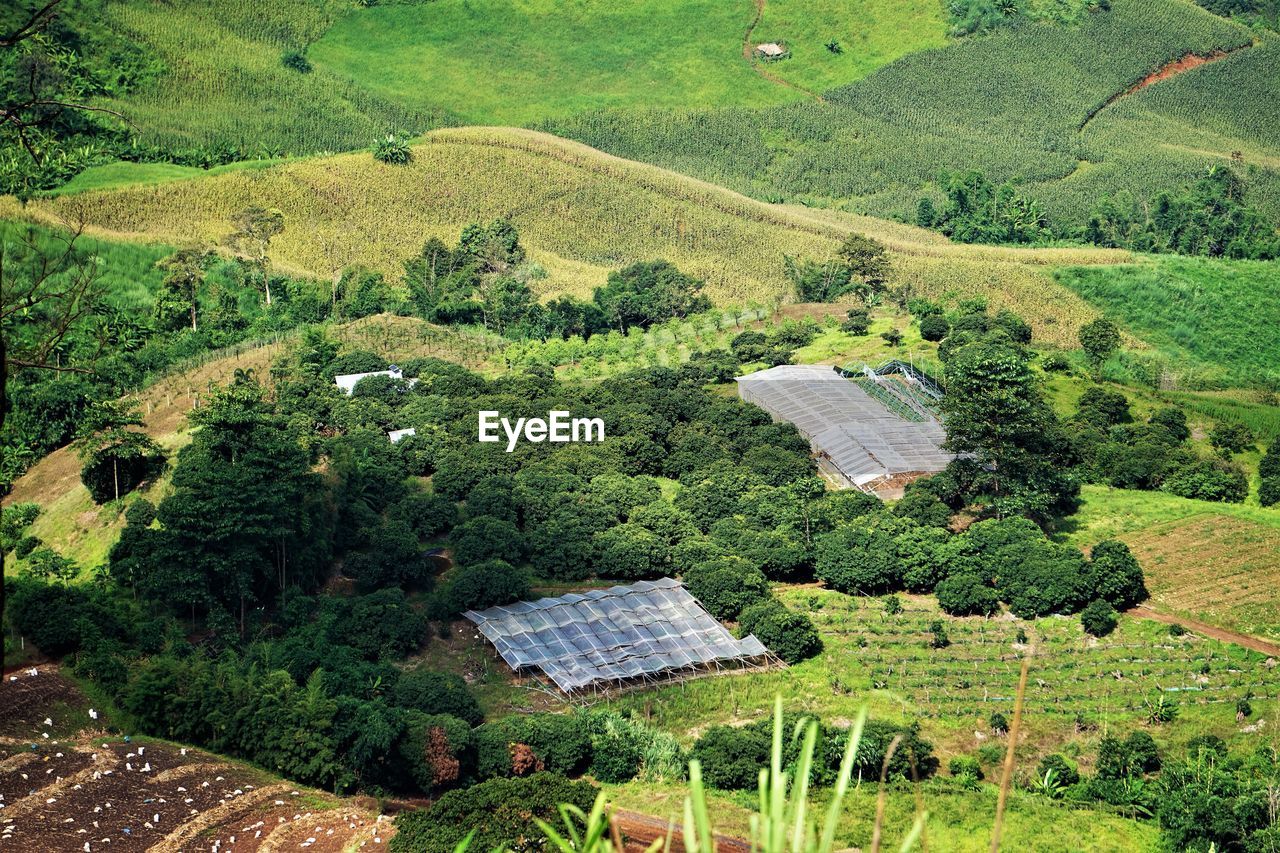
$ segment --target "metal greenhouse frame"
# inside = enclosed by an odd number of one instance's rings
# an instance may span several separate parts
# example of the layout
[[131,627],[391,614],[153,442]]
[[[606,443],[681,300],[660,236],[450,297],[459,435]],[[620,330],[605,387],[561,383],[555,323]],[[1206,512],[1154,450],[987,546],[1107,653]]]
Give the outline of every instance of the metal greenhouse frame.
[[465,614],[515,672],[540,671],[563,693],[571,695],[594,694],[736,670],[759,669],[782,664],[754,635],[736,640],[677,580],[667,578],[628,585],[471,611]]

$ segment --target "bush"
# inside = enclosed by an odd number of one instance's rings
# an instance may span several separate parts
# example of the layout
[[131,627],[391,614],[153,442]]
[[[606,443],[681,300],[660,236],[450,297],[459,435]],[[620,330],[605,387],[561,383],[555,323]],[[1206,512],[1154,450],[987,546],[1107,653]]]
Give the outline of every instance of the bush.
[[934,314],[923,317],[919,322],[920,335],[924,340],[934,342],[941,341],[950,332],[950,324],[943,315]]
[[712,727],[695,742],[690,755],[691,760],[698,760],[701,765],[704,780],[710,786],[724,790],[742,790],[756,788],[759,771],[770,763],[771,733],[756,725],[741,728],[722,726]]
[[738,557],[725,557],[698,564],[684,573],[683,579],[690,593],[703,604],[711,614],[720,619],[736,620],[743,609],[769,597],[768,581],[760,570]]
[[833,589],[849,594],[878,595],[900,588],[902,582],[900,565],[895,553],[892,536],[886,531],[863,525],[847,525],[824,535],[816,541],[815,575]]
[[479,726],[473,733],[477,759],[477,775],[483,779],[499,776],[521,776],[545,770],[566,775],[578,775],[586,768],[591,758],[591,739],[583,718],[574,714],[533,714],[521,716],[512,716]]
[[470,775],[469,757],[471,741],[471,725],[465,721],[448,715],[431,715],[411,712],[406,715],[404,733],[397,743],[398,756],[413,783],[422,791],[427,792],[454,784]]
[[1081,622],[1085,631],[1092,636],[1101,637],[1108,635],[1116,628],[1118,621],[1116,612],[1108,602],[1097,600],[1084,607],[1081,613]]
[[1220,502],[1242,502],[1247,494],[1248,488],[1247,477],[1239,467],[1226,463],[1207,460],[1200,460],[1177,468],[1166,477],[1160,488],[1164,491],[1181,497]]
[[1060,754],[1050,754],[1041,760],[1037,767],[1037,776],[1041,779],[1045,778],[1047,773],[1052,772],[1057,783],[1065,787],[1076,784],[1080,781],[1079,773],[1075,766]]
[[980,781],[984,776],[981,764],[977,759],[970,756],[955,756],[948,762],[948,769],[951,776],[958,777],[969,775]]
[[283,66],[291,70],[304,74],[312,72],[312,66],[303,52],[295,50],[284,51],[281,57],[281,61]]
[[537,818],[556,826],[561,825],[560,806],[566,803],[589,813],[596,796],[596,788],[588,782],[570,780],[558,774],[543,772],[521,779],[494,779],[460,790],[447,792],[427,810],[407,811],[396,817],[397,833],[390,839],[389,848],[394,853],[451,853],[468,833],[474,831],[470,850],[488,850],[504,847],[511,849],[541,849],[545,841],[532,819]]
[[25,559],[35,550],[40,547],[43,543],[37,536],[25,536],[19,540],[13,550],[17,559]]
[[468,610],[479,610],[528,598],[531,594],[532,576],[526,567],[515,567],[501,560],[491,560],[472,566],[460,566],[453,571],[439,594],[439,600],[448,615],[461,614]]
[[415,535],[421,539],[428,539],[448,530],[456,524],[458,513],[456,504],[444,497],[419,491],[412,491],[391,509],[392,514],[404,522]]
[[870,322],[869,312],[864,309],[852,309],[847,312],[847,316],[840,326],[841,330],[847,333],[857,336],[862,336],[868,333]]
[[966,572],[946,578],[939,583],[935,590],[940,608],[950,615],[956,616],[977,615],[989,616],[999,611],[999,601],[997,592],[985,583],[981,577],[976,574]]
[[1172,623],[1169,627],[1168,632],[1171,637],[1183,637],[1187,632],[1185,627],[1178,623]]
[[753,634],[768,648],[787,663],[796,663],[818,654],[823,647],[817,632],[811,621],[806,615],[790,610],[773,598],[757,603],[743,610],[740,616],[740,630],[743,635]]
[[128,456],[117,456],[108,449],[94,454],[81,469],[80,478],[96,504],[104,504],[117,498],[117,492],[121,498],[163,469],[165,458],[157,451]]
[[393,134],[389,134],[374,145],[373,157],[380,162],[395,165],[406,165],[412,158],[412,151],[406,142],[398,138]]
[[462,678],[454,674],[420,670],[412,670],[402,675],[397,681],[392,693],[392,702],[399,707],[415,710],[432,715],[447,715],[461,719],[473,726],[483,722],[483,715],[478,704],[467,688]]
[[31,525],[39,515],[40,507],[35,502],[24,502],[11,505],[0,510],[0,550],[8,551],[14,548],[27,527]]

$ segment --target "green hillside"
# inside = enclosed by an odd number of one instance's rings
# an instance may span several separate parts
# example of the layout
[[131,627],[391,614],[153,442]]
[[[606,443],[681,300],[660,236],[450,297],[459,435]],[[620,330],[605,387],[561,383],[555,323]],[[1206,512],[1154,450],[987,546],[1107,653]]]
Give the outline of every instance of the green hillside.
[[706,281],[708,294],[723,305],[791,299],[792,286],[785,276],[783,255],[826,259],[849,232],[864,233],[883,241],[892,253],[892,283],[909,284],[916,294],[953,299],[979,294],[1026,317],[1044,340],[1073,346],[1075,329],[1096,314],[1086,303],[1052,280],[1053,266],[1125,262],[1129,253],[1102,249],[1023,249],[956,245],[932,231],[854,215],[770,205],[656,167],[621,160],[572,142],[529,131],[473,128],[441,130],[428,135],[405,167],[381,164],[365,153],[297,161],[259,169],[226,171],[209,177],[70,194],[28,204],[24,215],[78,216],[107,233],[168,242],[190,240],[220,241],[228,232],[231,215],[252,203],[281,209],[286,230],[272,242],[272,258],[284,268],[329,278],[344,266],[360,262],[398,278],[403,264],[431,235],[452,241],[466,224],[506,217],[513,223],[548,276],[535,282],[541,294],[586,293],[603,283],[609,271],[635,261],[663,257]]
[[[913,217],[918,198],[941,171],[978,169],[994,180],[1020,179],[1057,222],[1081,222],[1101,193],[1127,186],[1143,197],[1177,187],[1241,148],[1247,164],[1255,166],[1259,200],[1275,212],[1276,155],[1280,150],[1271,119],[1257,120],[1269,100],[1256,89],[1276,77],[1276,51],[1270,40],[1251,48],[1252,32],[1182,0],[1117,0],[1109,10],[1093,12],[1078,25],[1024,24],[952,42],[942,48],[911,54],[861,81],[826,93],[825,103],[804,103],[766,110],[731,109],[637,116],[610,111],[553,123],[549,129],[623,156],[656,162],[763,197],[814,200],[872,214]],[[1112,98],[1168,63],[1191,53],[1203,55],[1243,48],[1238,56],[1191,71],[1121,100],[1086,121]],[[1197,150],[1187,150],[1182,124],[1200,112],[1200,103],[1213,103],[1207,125],[1215,130],[1213,139],[1194,133]],[[1151,122],[1163,123],[1152,139]]]
[[1280,368],[1274,355],[1280,351],[1280,265],[1275,262],[1235,261],[1164,257],[1155,263],[1094,268],[1067,268],[1056,273],[1057,280],[1135,332],[1161,352],[1165,368],[1180,373],[1200,373],[1201,381],[1226,380],[1247,385],[1280,381]]

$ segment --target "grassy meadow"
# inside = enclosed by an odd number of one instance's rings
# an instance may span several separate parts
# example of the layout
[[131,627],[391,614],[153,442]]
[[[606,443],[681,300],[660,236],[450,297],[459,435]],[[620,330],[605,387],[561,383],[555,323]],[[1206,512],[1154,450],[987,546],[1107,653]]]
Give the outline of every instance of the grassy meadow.
[[1061,269],[1055,274],[1058,281],[1156,347],[1171,372],[1188,371],[1199,375],[1200,382],[1210,381],[1215,377],[1243,384],[1280,381],[1280,367],[1274,355],[1280,351],[1280,262],[1163,257],[1138,265]]

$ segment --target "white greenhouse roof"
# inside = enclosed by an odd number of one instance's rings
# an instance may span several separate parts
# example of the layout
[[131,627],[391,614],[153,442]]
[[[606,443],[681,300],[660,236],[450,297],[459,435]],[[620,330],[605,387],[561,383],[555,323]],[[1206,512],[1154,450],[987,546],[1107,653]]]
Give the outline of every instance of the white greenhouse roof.
[[571,693],[587,688],[608,688],[745,665],[777,662],[754,635],[738,640],[691,596],[678,580],[667,578],[502,606],[465,614],[515,671],[539,670],[564,692]]
[[[912,421],[889,409],[856,382],[844,377],[829,365],[782,365],[737,378],[740,397],[768,411],[773,417],[793,423],[808,440],[824,467],[851,485],[861,486],[899,474],[932,473],[944,469],[954,456],[942,447],[946,437],[942,424],[934,417],[922,415],[903,397],[901,408],[919,419]],[[897,399],[895,380],[871,377],[863,381],[881,383],[873,389],[892,402]]]

